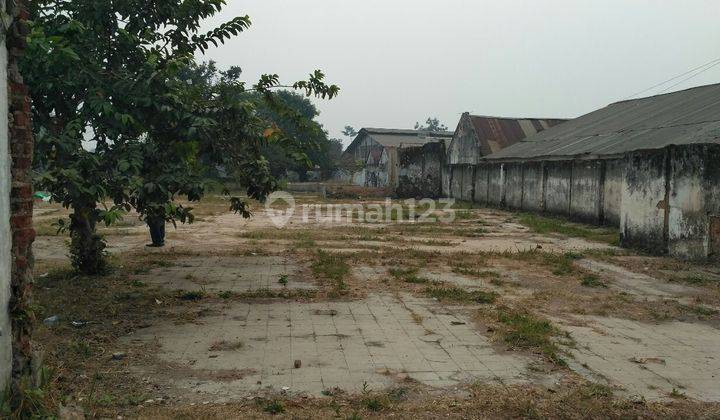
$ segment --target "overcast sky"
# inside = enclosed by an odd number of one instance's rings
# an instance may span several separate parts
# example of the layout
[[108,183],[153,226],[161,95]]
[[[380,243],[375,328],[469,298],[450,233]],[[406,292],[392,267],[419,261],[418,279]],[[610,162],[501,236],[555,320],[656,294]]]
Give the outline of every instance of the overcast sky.
[[[462,112],[511,117],[576,117],[616,101],[720,57],[720,0],[491,0],[230,0],[222,14],[206,23],[206,28],[238,15],[249,15],[253,24],[249,30],[206,55],[224,68],[235,64],[243,68],[245,80],[254,82],[261,73],[278,73],[285,82],[301,79],[316,68],[325,71],[328,81],[339,85],[343,91],[336,100],[315,102],[321,111],[320,121],[333,137],[340,137],[343,126],[398,128],[412,128],[415,122],[437,115],[453,131]],[[720,64],[673,89],[720,82]],[[648,96],[671,86],[672,82],[640,96]]]

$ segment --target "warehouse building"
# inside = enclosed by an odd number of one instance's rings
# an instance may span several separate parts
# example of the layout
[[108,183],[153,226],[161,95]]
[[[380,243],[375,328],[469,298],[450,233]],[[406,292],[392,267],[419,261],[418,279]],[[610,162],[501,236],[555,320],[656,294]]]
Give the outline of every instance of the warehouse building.
[[656,254],[665,254],[688,259],[717,258],[720,253],[720,83],[641,99],[619,102],[536,134],[502,150],[484,157],[475,165],[469,165],[462,175],[460,188],[449,188],[452,197],[500,207],[562,215],[585,222],[617,226],[620,230],[622,246],[641,248]]
[[444,155],[445,141],[449,141],[454,136],[452,132],[433,132],[410,130],[363,128],[344,152],[342,158],[345,173],[340,178],[355,185],[386,190],[389,195],[404,197],[435,197],[440,196],[441,174],[441,166]]
[[527,137],[557,125],[565,121],[561,119],[511,118],[482,116],[472,115],[466,112],[462,115],[452,140],[447,148],[442,188],[445,196],[451,196],[470,201],[473,181],[472,176],[473,167],[479,164],[484,157],[497,152],[522,140]]

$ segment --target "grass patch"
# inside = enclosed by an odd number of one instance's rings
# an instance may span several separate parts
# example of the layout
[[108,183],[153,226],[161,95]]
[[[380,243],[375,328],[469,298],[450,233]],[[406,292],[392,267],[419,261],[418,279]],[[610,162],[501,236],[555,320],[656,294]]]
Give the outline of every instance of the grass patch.
[[426,278],[418,276],[418,268],[400,269],[402,268],[392,268],[388,271],[393,277],[404,282],[414,284],[426,284],[430,282],[430,280]]
[[501,311],[498,315],[498,321],[506,327],[502,334],[504,341],[512,347],[523,349],[539,350],[543,354],[551,361],[555,364],[563,366],[567,364],[560,356],[560,350],[552,340],[553,336],[558,335],[559,331],[547,320],[536,317],[530,313],[526,313],[506,311]]
[[714,284],[720,284],[718,281],[699,274],[692,274],[692,275],[681,277],[675,277],[671,280],[673,281],[685,283],[690,285],[703,286]]
[[713,316],[718,314],[719,313],[717,310],[701,305],[697,305],[692,308],[693,312],[699,315],[704,316]]
[[195,301],[203,299],[206,295],[205,291],[200,290],[198,291],[179,291],[178,294],[178,298],[182,300],[191,301]]
[[218,297],[224,299],[252,300],[253,299],[309,299],[314,298],[317,294],[317,290],[295,289],[272,290],[268,288],[261,288],[258,289],[242,292],[223,291],[218,293]]
[[347,286],[344,280],[345,276],[349,273],[350,267],[346,261],[346,258],[342,255],[330,253],[320,250],[315,255],[315,260],[311,266],[313,273],[321,277],[332,281],[337,291],[343,291],[347,290]]
[[471,211],[466,210],[462,210],[460,211],[456,211],[455,214],[456,220],[468,220],[473,218],[475,214]]
[[553,275],[562,276],[581,273],[586,273],[586,271],[574,265],[574,261],[583,258],[583,254],[572,252],[559,253],[542,251],[534,249],[516,252],[506,251],[501,255],[506,258],[530,262],[550,268]]
[[465,264],[459,264],[452,267],[452,272],[458,274],[466,275],[479,278],[499,278],[500,274],[496,272],[487,270],[479,270],[472,268]]
[[613,396],[613,392],[612,388],[606,385],[595,383],[591,383],[580,390],[581,394],[587,398],[609,398]]
[[278,283],[284,286],[287,286],[289,282],[289,280],[288,275],[284,274],[282,275],[281,275],[278,281]]
[[570,222],[564,219],[552,217],[546,217],[528,213],[523,213],[519,215],[519,222],[529,228],[534,232],[542,234],[555,233],[567,236],[584,238],[592,241],[607,243],[611,245],[618,246],[620,242],[619,232],[613,229],[586,226]]
[[587,287],[596,288],[598,287],[607,288],[607,285],[596,276],[591,274],[590,274],[583,276],[581,279],[581,285]]
[[277,414],[281,414],[285,412],[285,408],[283,403],[281,401],[277,400],[273,400],[265,403],[263,409],[266,412],[273,415]]
[[497,297],[497,293],[476,290],[468,291],[458,287],[430,287],[425,289],[424,293],[441,301],[448,301],[486,304],[493,303]]

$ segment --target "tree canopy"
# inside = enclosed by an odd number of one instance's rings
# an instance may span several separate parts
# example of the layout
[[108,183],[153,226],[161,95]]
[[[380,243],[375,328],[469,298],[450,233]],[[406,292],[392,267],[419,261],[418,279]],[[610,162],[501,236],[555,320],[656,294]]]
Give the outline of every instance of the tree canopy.
[[436,117],[429,117],[426,121],[424,126],[417,121],[413,129],[423,131],[436,132],[447,131],[448,127],[444,124]]
[[[31,29],[21,71],[31,91],[36,142],[37,186],[50,192],[53,199],[72,209],[69,223],[60,226],[70,230],[72,262],[82,272],[95,273],[103,271],[105,241],[96,231],[97,222],[112,223],[134,207],[144,217],[162,217],[170,221],[192,221],[191,209],[176,205],[175,198],[185,195],[191,202],[201,199],[205,190],[202,175],[209,165],[232,166],[250,198],[262,200],[278,186],[261,148],[269,144],[279,145],[295,158],[302,159],[302,143],[259,112],[258,103],[263,102],[267,108],[305,130],[310,124],[299,111],[285,106],[273,90],[282,87],[300,90],[307,96],[332,99],[340,88],[324,84],[324,74],[316,70],[305,80],[282,86],[278,74],[263,75],[252,87],[240,79],[241,71],[236,67],[223,71],[194,63],[194,56],[250,28],[249,16],[236,17],[207,32],[200,32],[201,21],[219,13],[226,0],[177,1],[173,0],[41,0],[31,4]],[[234,198],[233,209],[249,217],[245,202]]]

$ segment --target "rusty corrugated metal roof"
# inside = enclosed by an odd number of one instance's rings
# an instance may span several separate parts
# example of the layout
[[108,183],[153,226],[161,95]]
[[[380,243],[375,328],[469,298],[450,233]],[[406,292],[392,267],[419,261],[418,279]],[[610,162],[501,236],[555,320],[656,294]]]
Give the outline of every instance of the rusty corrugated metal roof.
[[497,152],[545,129],[562,123],[567,120],[557,119],[517,118],[491,117],[487,116],[469,115],[477,135],[482,153],[482,155],[488,155]]

